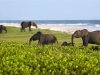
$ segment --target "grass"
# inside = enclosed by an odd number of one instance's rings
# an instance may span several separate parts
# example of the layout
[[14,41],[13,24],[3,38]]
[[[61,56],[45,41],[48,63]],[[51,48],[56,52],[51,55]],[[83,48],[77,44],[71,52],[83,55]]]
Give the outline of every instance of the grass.
[[[32,31],[29,31],[27,27],[25,30],[25,32],[21,32],[20,29],[21,28],[11,27],[8,26],[7,28],[7,32],[6,34],[4,30],[2,33],[1,35],[0,33],[0,41],[12,41],[19,42],[28,43],[31,36],[37,32],[38,31],[40,31],[45,34],[50,34],[51,33],[55,35],[56,36],[60,46],[64,41],[69,42],[71,42],[71,34],[65,33],[67,32],[54,31],[47,29],[32,29]],[[82,41],[81,38],[77,38],[79,39],[74,39],[75,45],[82,45]],[[37,44],[37,41],[33,41],[32,44],[33,45]]]

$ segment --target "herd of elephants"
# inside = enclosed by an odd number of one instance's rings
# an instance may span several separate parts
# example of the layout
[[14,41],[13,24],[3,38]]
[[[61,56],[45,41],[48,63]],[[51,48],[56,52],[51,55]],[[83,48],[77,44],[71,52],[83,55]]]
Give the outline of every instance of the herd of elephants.
[[[89,43],[94,44],[98,44],[99,46],[100,42],[100,31],[98,30],[90,32],[86,29],[81,29],[83,30],[76,30],[72,35],[71,41],[72,39],[71,43],[67,43],[66,41],[61,44],[61,46],[66,46],[70,45],[74,46],[75,43],[73,43],[74,36],[76,38],[82,38],[83,46],[86,46],[87,48],[88,44]],[[32,41],[38,40],[38,44],[40,45],[53,44],[56,42],[58,43],[57,38],[52,34],[43,34],[43,33],[39,31],[33,35],[29,40],[29,44],[31,44]],[[36,26],[34,27],[38,28],[37,24],[34,22],[30,21],[26,22],[25,21],[21,22],[21,32],[24,31],[25,33],[25,28],[28,27],[29,27],[29,31],[31,31],[31,26]],[[2,29],[3,31],[4,29],[7,34],[7,30],[5,26],[4,25],[0,25],[0,33],[2,33]]]

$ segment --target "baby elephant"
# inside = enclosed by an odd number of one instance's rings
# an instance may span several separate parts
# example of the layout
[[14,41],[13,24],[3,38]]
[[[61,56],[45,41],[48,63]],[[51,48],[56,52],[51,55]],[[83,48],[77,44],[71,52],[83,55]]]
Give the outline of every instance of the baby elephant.
[[65,41],[60,45],[63,46],[68,46],[72,45],[72,43],[68,43]]
[[52,44],[56,42],[58,43],[57,38],[52,34],[41,34],[43,33],[39,31],[31,37],[29,41],[29,44],[31,44],[32,39],[33,41],[38,40],[38,43],[39,45]]

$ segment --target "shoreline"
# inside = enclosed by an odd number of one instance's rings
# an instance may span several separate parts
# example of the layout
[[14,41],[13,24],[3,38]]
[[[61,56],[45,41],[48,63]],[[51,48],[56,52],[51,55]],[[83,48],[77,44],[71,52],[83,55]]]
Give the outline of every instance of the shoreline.
[[[46,29],[53,30],[57,31],[64,32],[71,34],[75,32],[77,30],[88,29],[86,30],[91,31],[100,30],[100,27],[98,26],[88,26],[76,25],[78,26],[74,25],[49,25],[43,24],[45,25],[37,25],[38,27],[38,29]],[[18,27],[20,27],[20,24],[2,24],[5,26]],[[36,28],[33,26],[31,26],[31,28]]]

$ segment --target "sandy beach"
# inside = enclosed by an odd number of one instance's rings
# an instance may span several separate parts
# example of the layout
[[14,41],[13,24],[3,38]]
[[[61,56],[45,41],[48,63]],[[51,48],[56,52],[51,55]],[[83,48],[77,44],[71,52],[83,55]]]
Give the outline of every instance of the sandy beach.
[[76,30],[87,29],[90,31],[100,30],[99,29],[99,27],[87,26],[77,26],[69,25],[71,26],[60,25],[62,26],[58,25],[47,25],[49,26],[43,25],[39,25],[38,27],[41,29],[48,29],[58,31],[64,32],[71,33],[75,32]]
[[[89,30],[87,31],[92,31],[99,30],[100,28],[100,26],[86,26],[78,25],[80,26],[70,25],[51,25],[53,24],[49,25],[43,24],[45,25],[38,25],[38,29],[48,29],[57,31],[66,32],[70,34],[74,33],[76,30],[87,29]],[[5,24],[5,26],[19,27],[20,27],[20,24]],[[33,25],[32,28],[35,28]]]

